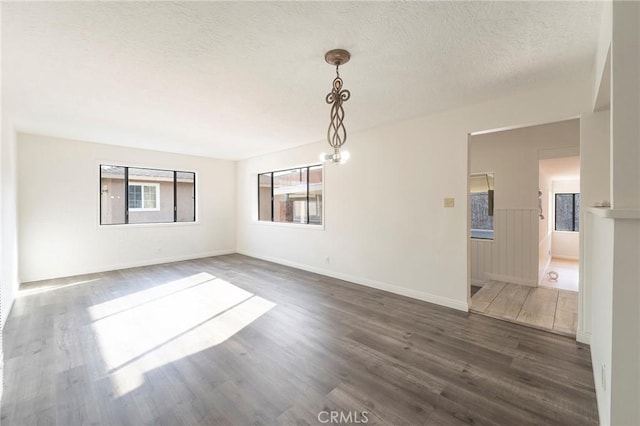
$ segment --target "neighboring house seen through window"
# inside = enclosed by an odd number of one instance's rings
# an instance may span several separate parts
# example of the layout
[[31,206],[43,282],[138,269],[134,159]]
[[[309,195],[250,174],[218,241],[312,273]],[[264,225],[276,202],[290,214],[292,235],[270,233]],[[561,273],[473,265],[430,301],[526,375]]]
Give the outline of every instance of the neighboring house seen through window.
[[195,222],[195,173],[190,172],[108,165],[100,165],[100,225],[182,222]]
[[263,221],[322,225],[323,193],[323,170],[321,165],[284,170],[258,174],[258,220]]
[[129,183],[128,188],[128,201],[129,211],[156,211],[160,210],[159,197],[160,193],[159,189],[160,185],[156,183],[142,183],[136,182],[134,183]]

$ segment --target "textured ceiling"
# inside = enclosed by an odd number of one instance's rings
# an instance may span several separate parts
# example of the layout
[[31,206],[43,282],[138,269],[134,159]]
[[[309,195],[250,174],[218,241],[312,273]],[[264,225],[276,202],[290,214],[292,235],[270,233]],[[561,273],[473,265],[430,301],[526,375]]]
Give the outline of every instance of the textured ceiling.
[[603,4],[594,2],[177,2],[2,2],[2,59],[3,107],[9,110],[19,130],[122,145],[234,159],[244,158],[324,139],[330,110],[323,100],[336,73],[322,58],[327,50],[340,47],[352,51],[352,60],[340,70],[346,86],[353,97],[345,104],[347,128],[350,132],[488,99],[492,97],[547,82],[567,80],[591,72]]

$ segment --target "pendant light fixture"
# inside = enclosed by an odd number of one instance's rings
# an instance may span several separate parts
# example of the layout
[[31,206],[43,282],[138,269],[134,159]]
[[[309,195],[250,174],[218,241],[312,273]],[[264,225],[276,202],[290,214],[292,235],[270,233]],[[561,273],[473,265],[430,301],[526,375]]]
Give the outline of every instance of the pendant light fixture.
[[331,92],[326,95],[326,103],[331,105],[330,116],[330,122],[327,132],[327,141],[334,152],[330,154],[321,154],[321,161],[331,161],[335,163],[344,163],[349,157],[349,152],[340,149],[346,141],[347,136],[346,129],[343,122],[345,114],[342,104],[351,98],[349,90],[343,89],[343,81],[340,77],[339,70],[339,66],[346,64],[350,58],[350,53],[343,49],[335,49],[325,53],[325,61],[331,65],[336,66],[336,77],[333,81]]

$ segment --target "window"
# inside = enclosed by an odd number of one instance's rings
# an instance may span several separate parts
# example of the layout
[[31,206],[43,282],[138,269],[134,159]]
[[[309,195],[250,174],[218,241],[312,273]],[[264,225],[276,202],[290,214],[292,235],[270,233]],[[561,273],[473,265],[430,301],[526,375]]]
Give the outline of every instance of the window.
[[575,232],[579,231],[580,193],[555,193],[555,231],[568,231]]
[[258,220],[263,221],[322,225],[323,187],[323,170],[321,165],[312,166],[258,174]]
[[190,172],[108,165],[100,165],[100,225],[151,223],[195,222],[195,173]]
[[134,183],[129,183],[128,188],[129,193],[128,196],[128,201],[129,211],[156,211],[160,210],[159,206],[160,184],[142,183],[136,182]]
[[494,173],[481,173],[479,174],[472,174],[470,178],[470,198],[471,220],[471,237],[481,239],[494,239],[493,206],[494,202],[493,197],[494,177]]

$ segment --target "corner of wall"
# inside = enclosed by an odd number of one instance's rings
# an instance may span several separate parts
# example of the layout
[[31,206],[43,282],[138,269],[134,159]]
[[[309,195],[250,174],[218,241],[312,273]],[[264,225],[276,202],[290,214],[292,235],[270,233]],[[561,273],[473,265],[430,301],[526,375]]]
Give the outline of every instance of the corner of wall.
[[0,225],[2,237],[0,241],[2,255],[0,259],[0,284],[2,288],[0,302],[2,306],[0,320],[3,328],[14,302],[19,285],[18,274],[17,231],[17,207],[16,132],[4,115],[2,126],[0,154],[1,165],[0,170]]
[[592,333],[579,330],[578,330],[576,334],[576,341],[583,344],[590,345],[591,343],[591,334]]
[[599,39],[594,64],[593,73],[593,92],[592,96],[593,110],[598,111],[605,108],[609,101],[608,96],[610,92],[608,85],[610,85],[610,68],[611,52],[612,30],[612,1],[602,1],[604,10],[601,17]]

